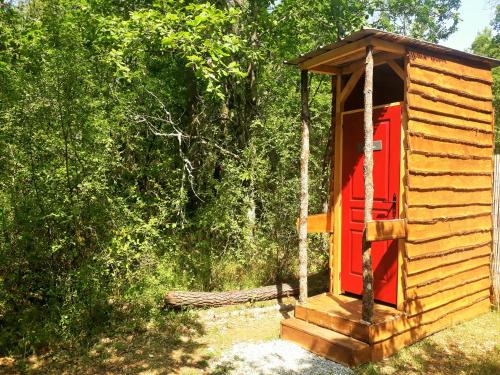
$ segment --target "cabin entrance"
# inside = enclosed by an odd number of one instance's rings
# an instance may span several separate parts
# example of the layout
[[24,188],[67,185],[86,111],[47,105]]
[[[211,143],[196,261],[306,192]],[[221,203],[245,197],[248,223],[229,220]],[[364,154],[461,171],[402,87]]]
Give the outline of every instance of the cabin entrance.
[[[364,143],[363,110],[344,112],[342,123],[343,134],[342,153],[342,220],[341,291],[361,295],[363,291],[362,274],[362,239],[364,223],[364,208],[365,202],[363,169],[364,157]],[[401,115],[400,104],[376,108],[373,113],[374,135],[374,147],[373,158],[374,162],[373,175],[374,190],[373,215],[373,220],[389,220],[398,218],[400,195]],[[397,268],[398,250],[397,240],[372,242],[372,256],[374,280],[374,296],[376,300],[396,305],[397,299],[398,266]]]

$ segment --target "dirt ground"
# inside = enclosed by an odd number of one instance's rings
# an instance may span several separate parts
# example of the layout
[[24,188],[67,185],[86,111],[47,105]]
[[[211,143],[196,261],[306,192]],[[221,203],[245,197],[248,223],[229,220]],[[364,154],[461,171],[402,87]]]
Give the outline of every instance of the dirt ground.
[[[196,313],[168,314],[163,325],[100,337],[89,347],[46,354],[42,356],[14,357],[0,357],[0,373],[11,374],[159,374],[207,374],[210,360],[217,357],[234,343],[244,341],[266,341],[279,337],[279,321],[288,315],[293,300],[285,300],[280,306],[273,302],[261,303],[257,305],[212,309]],[[359,374],[500,374],[500,312],[491,312],[475,319],[440,332],[414,345],[379,363],[364,365],[353,370]]]

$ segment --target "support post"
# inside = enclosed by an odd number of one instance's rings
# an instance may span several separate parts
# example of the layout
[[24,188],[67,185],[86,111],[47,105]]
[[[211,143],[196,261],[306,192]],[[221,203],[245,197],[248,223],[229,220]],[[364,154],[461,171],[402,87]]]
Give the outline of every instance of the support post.
[[342,241],[341,240],[341,214],[342,208],[341,204],[342,176],[342,120],[343,104],[340,99],[342,90],[342,75],[336,75],[335,114],[335,121],[334,148],[333,167],[331,171],[332,175],[332,182],[333,188],[331,197],[332,217],[331,215],[332,228],[334,232],[331,237],[330,267],[331,269],[331,293],[336,296],[341,294],[340,278],[341,250]]
[[308,70],[301,70],[301,120],[302,140],[300,162],[300,204],[299,227],[299,287],[300,291],[299,298],[299,303],[306,303],[308,294],[307,287],[307,246],[307,227],[308,205],[308,172],[309,150],[309,126],[310,120],[309,103]]
[[362,308],[362,319],[368,323],[372,323],[374,301],[373,282],[373,275],[371,249],[371,243],[367,240],[366,235],[367,222],[372,220],[373,197],[374,193],[373,180],[373,64],[373,47],[369,45],[366,49],[365,70],[364,99],[364,178],[365,198],[364,221],[364,226],[362,250],[362,267],[363,285]]

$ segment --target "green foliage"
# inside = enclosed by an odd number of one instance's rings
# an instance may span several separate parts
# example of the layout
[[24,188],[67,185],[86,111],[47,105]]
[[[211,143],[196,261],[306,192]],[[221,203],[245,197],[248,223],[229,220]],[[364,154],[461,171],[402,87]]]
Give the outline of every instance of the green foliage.
[[[412,34],[433,40],[446,37],[454,27],[442,27],[441,20],[456,11],[456,1],[387,2],[383,1],[284,1],[64,0],[0,2],[0,326],[0,351],[31,351],[54,345],[84,343],[128,313],[139,326],[160,314],[162,295],[173,287],[209,290],[258,286],[295,275],[297,238],[294,226],[298,210],[299,98],[297,71],[281,62],[369,24],[401,31],[400,23]],[[311,212],[322,212],[327,195],[328,164],[325,152],[330,126],[330,80],[326,77],[313,77],[311,87]],[[327,246],[319,235],[310,240],[311,273],[327,265]],[[436,5],[437,12],[427,10]]]
[[450,34],[456,31],[459,20],[459,14],[458,12],[461,2],[460,0],[382,0],[378,1],[374,1],[376,18],[374,25],[387,30],[433,42],[437,42],[442,39],[446,39]]
[[[471,52],[481,55],[491,57],[496,59],[500,59],[500,5],[497,5],[495,14],[495,18],[491,22],[492,28],[485,28],[482,32],[477,35],[470,48]],[[493,102],[495,110],[495,141],[496,149],[500,150],[500,67],[498,67],[493,69],[492,73],[493,77]]]

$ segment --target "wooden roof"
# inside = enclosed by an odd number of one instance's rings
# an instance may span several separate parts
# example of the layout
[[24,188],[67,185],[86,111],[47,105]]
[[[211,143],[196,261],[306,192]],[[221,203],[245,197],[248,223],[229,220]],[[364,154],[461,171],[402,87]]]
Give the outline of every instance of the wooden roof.
[[378,53],[380,58],[394,57],[405,54],[407,46],[413,50],[423,52],[429,52],[435,55],[444,55],[456,58],[461,61],[492,68],[500,65],[499,60],[473,54],[436,44],[392,33],[370,28],[364,28],[354,33],[335,43],[321,47],[315,50],[285,62],[292,65],[298,65],[301,69],[315,71],[322,73],[337,74],[342,68],[355,61],[363,58],[366,46],[370,44],[374,46],[375,57]]

